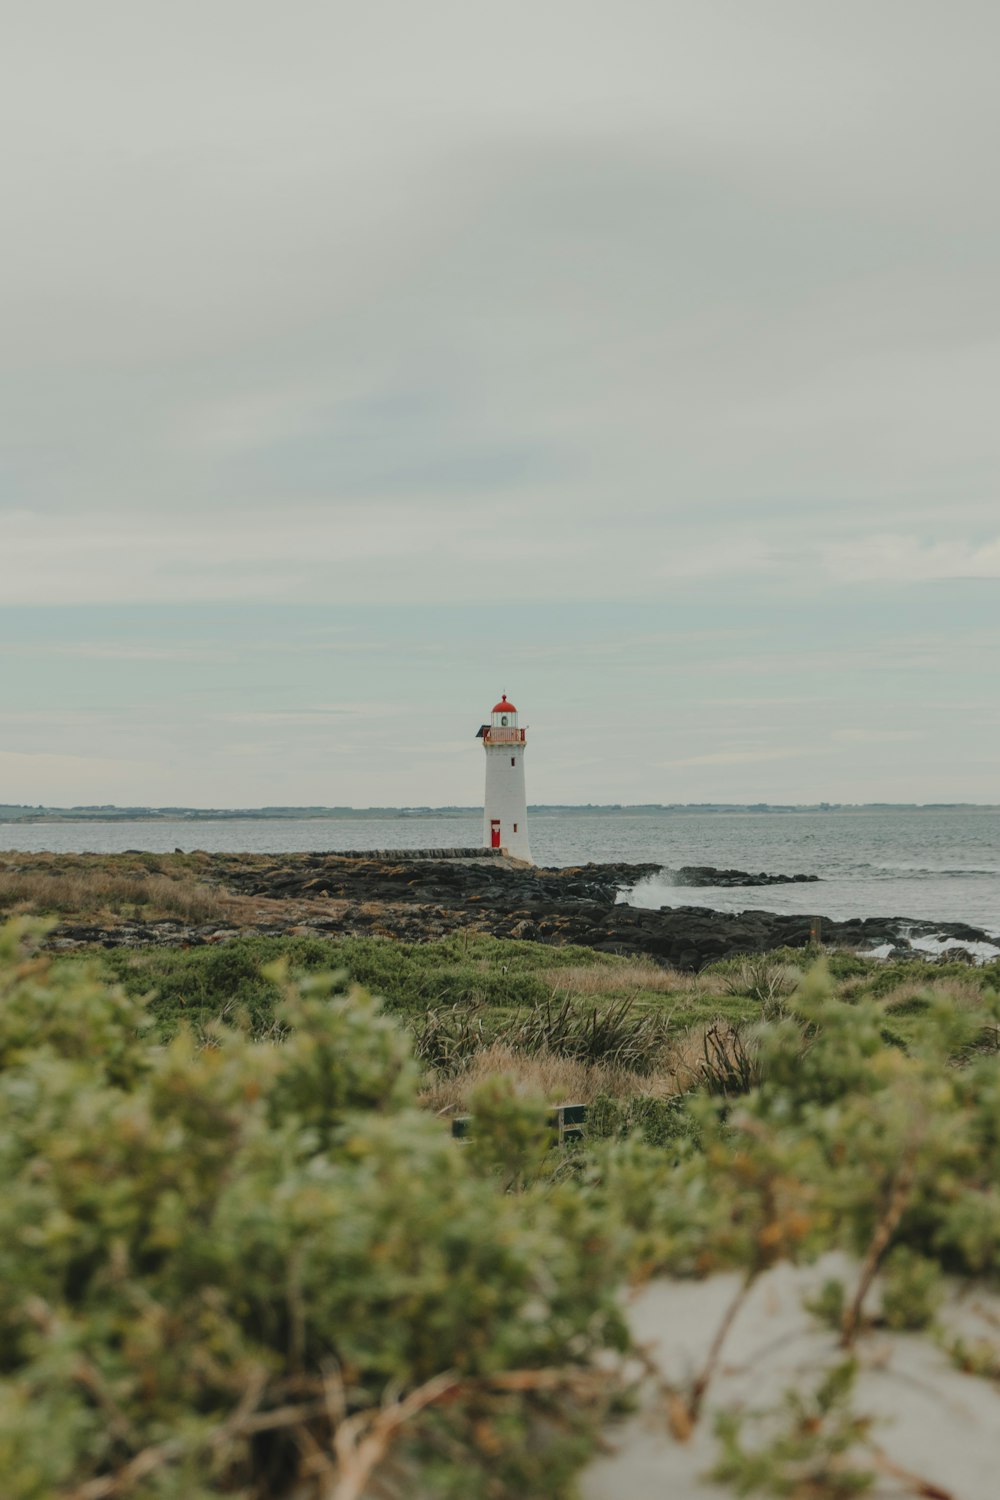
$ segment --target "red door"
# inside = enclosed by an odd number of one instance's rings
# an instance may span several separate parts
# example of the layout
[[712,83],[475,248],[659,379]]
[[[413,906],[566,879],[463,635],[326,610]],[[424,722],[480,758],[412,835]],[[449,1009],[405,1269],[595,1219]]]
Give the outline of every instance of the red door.
[[491,847],[496,848],[501,848],[500,837],[500,821],[495,819],[491,821]]

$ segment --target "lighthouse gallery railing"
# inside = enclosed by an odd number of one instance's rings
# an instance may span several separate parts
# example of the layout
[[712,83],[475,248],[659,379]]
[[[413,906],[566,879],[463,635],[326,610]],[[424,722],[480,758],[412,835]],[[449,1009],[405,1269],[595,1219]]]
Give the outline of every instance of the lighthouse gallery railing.
[[483,735],[484,742],[488,744],[520,744],[525,742],[525,729],[509,728],[496,728],[491,726],[487,728]]

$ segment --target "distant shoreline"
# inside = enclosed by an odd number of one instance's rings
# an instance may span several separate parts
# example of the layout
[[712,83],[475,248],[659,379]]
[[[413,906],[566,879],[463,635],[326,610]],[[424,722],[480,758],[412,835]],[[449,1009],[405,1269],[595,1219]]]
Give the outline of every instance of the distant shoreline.
[[[429,818],[442,819],[480,816],[481,806],[457,807],[275,807],[236,809],[173,807],[168,808],[99,806],[49,807],[12,804],[0,806],[0,824],[115,823],[254,821],[405,821]],[[540,816],[654,816],[662,814],[708,814],[755,813],[824,814],[850,815],[877,812],[931,813],[945,811],[1000,812],[1000,804],[954,803],[875,803],[859,804],[826,803],[804,804],[531,804],[528,811]]]

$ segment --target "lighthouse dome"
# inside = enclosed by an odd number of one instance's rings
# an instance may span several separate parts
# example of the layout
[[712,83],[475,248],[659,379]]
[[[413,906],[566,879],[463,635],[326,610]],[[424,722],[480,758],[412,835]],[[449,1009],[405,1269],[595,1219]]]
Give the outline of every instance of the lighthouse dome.
[[507,700],[505,693],[500,702],[493,706],[492,713],[496,714],[509,713],[516,713],[517,711],[514,705]]

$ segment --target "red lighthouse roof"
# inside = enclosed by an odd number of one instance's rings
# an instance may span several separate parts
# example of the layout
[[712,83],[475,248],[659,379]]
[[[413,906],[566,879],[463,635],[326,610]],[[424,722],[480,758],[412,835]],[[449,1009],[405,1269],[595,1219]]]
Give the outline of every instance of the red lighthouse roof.
[[500,702],[494,705],[491,713],[516,713],[517,711],[514,705],[508,701],[505,693]]

